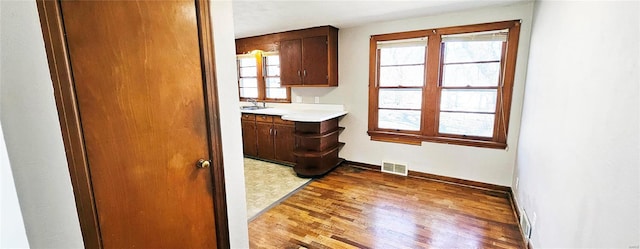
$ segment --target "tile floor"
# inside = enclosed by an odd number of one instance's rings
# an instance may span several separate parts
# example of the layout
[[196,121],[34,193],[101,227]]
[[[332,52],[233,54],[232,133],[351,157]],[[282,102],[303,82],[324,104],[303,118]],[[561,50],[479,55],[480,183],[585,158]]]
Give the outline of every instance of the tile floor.
[[261,212],[265,211],[273,205],[278,203],[294,191],[310,182],[311,179],[297,177],[292,167],[266,162],[248,158],[244,159],[247,212],[250,221],[258,216]]

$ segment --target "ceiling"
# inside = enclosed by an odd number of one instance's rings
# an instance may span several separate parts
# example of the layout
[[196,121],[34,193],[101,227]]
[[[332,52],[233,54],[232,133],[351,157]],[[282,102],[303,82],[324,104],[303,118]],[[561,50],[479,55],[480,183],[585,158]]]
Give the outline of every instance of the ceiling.
[[236,38],[240,38],[284,31],[327,25],[343,28],[353,27],[375,22],[385,21],[440,14],[444,13],[498,5],[507,5],[528,0],[382,0],[376,1],[362,0],[238,0],[233,0],[233,12]]

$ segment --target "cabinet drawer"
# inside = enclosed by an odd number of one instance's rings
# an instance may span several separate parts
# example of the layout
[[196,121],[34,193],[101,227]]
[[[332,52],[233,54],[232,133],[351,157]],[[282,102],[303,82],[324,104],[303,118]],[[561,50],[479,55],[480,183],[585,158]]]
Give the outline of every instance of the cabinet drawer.
[[241,120],[253,121],[257,120],[256,119],[254,114],[249,114],[243,113],[241,116]]
[[280,117],[274,117],[273,120],[275,124],[289,125],[293,126],[295,124],[294,121],[284,120]]
[[273,116],[265,115],[255,115],[255,120],[258,122],[265,122],[269,123],[273,122]]

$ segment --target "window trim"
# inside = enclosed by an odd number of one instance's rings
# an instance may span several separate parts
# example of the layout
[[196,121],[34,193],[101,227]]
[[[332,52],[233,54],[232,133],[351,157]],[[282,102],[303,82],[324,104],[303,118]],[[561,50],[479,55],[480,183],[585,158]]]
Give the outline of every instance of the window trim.
[[[415,145],[419,145],[423,142],[434,142],[479,147],[503,149],[507,147],[507,137],[515,74],[520,24],[520,20],[507,21],[412,31],[376,35],[372,35],[370,40],[369,67],[369,109],[368,132],[371,140]],[[441,84],[442,76],[443,50],[441,35],[448,35],[508,29],[509,33],[506,41],[503,45],[500,80],[497,93],[495,118],[493,136],[490,138],[438,133],[440,107],[440,95],[443,88]],[[420,131],[403,131],[378,128],[378,113],[379,107],[378,94],[380,88],[378,84],[379,74],[379,51],[377,47],[377,42],[384,41],[418,38],[419,37],[427,37],[427,43],[425,67],[425,83],[423,87],[421,123]]]
[[[237,83],[239,98],[240,101],[246,101],[255,100],[260,102],[281,103],[291,103],[291,88],[283,86],[282,87],[286,88],[286,93],[287,97],[282,99],[270,98],[266,98],[266,64],[264,61],[265,56],[268,55],[277,54],[277,52],[268,52],[257,50],[255,50],[247,54],[240,54],[236,55],[237,73]],[[258,98],[250,98],[242,97],[240,93],[240,79],[241,81],[240,72],[240,68],[239,57],[247,57],[247,55],[253,55],[256,61],[257,77],[256,75],[257,82]]]
[[[256,86],[258,93],[258,98],[260,95],[260,84],[259,80],[260,76],[260,72],[259,71],[260,65],[257,59],[257,55],[254,53],[250,53],[252,54],[246,54],[236,55],[237,72],[238,88],[238,92],[241,101],[245,100],[253,99],[251,98],[246,98],[242,97],[242,93],[241,89],[244,87],[241,87],[241,80],[244,78],[241,75],[241,65],[240,60],[242,59],[246,59],[252,57],[253,57],[254,61],[256,61],[256,82],[257,86]],[[251,77],[244,77],[245,78],[253,78]]]

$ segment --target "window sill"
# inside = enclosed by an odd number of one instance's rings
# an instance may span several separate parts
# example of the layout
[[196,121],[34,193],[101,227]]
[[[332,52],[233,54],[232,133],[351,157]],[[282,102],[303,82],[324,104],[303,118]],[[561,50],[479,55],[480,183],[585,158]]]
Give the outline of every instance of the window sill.
[[[254,99],[258,102],[273,103],[291,103],[291,100],[285,99]],[[246,102],[250,102],[250,100],[254,100],[251,98],[240,98],[240,101]]]
[[405,144],[414,145],[420,145],[424,142],[431,142],[449,144],[485,148],[500,149],[504,149],[508,146],[506,143],[502,143],[491,141],[487,141],[466,139],[446,137],[433,137],[414,134],[399,133],[384,131],[368,131],[369,137],[370,135],[372,141],[388,142]]

